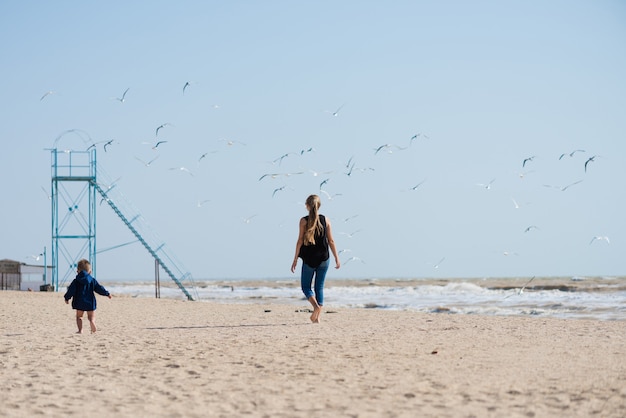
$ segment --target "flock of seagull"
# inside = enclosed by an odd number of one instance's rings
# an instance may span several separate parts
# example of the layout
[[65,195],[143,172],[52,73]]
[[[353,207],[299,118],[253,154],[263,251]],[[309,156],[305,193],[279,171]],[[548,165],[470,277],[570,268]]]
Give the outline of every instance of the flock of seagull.
[[[385,142],[371,149],[373,156],[409,150],[417,140],[430,140],[430,136],[419,132],[407,138],[407,142],[404,146]],[[314,147],[306,147],[295,151],[282,153],[269,161],[273,166],[280,168],[286,160],[296,157],[302,157],[308,154],[317,152]],[[162,138],[162,133],[174,127],[172,123],[166,122],[157,126],[154,130],[154,140],[150,142],[142,142],[156,151],[169,142]],[[319,191],[326,199],[331,200],[343,194],[340,193],[331,194],[325,188],[331,180],[329,176],[333,171],[318,172],[313,170],[307,170],[315,177],[320,176]],[[354,155],[346,161],[342,168],[343,174],[350,177],[357,173],[372,172],[376,169],[372,167],[357,167]],[[261,174],[258,178],[259,182],[270,179],[285,178],[305,174],[305,170],[291,172],[278,170]],[[89,138],[90,143],[88,149],[101,145],[106,153],[116,142],[112,139],[104,141],[94,142]],[[157,154],[153,157],[147,158],[134,157],[145,167],[151,167],[161,155]],[[245,142],[222,138],[217,139],[228,147],[239,146],[246,146]],[[560,154],[559,161],[565,158],[572,158],[587,151],[581,149],[574,150]],[[545,187],[555,188],[563,192],[583,181],[581,179],[563,186],[556,186],[544,184]],[[532,155],[521,160],[521,168],[525,169],[533,164],[538,156]],[[593,155],[585,159],[581,166],[586,174],[590,164],[596,161],[599,155]],[[170,171],[179,171],[194,176],[192,170],[185,166],[169,167]],[[130,88],[126,88],[120,96],[112,98],[122,104],[126,102]],[[272,189],[271,199],[288,189],[287,184]],[[589,246],[599,241],[605,241],[608,245],[610,241],[607,236],[592,236]],[[325,111],[333,117],[338,117],[345,107],[345,103],[332,111]],[[358,228],[352,232],[340,232],[339,234],[348,239],[352,238],[362,230]],[[210,154],[218,152],[214,150],[204,152],[197,157],[197,166]],[[496,179],[494,178],[487,183],[477,183],[476,185],[490,191]],[[356,255],[344,260],[343,265],[355,262],[366,263]],[[415,192],[426,182],[425,178],[407,189]],[[184,96],[194,82],[186,81],[181,89]],[[443,257],[431,266],[437,270],[447,257]],[[533,224],[524,229],[524,233],[528,233],[539,228]],[[40,101],[56,93],[55,91],[47,91],[41,96]],[[208,199],[197,200],[197,206],[202,207],[211,200]],[[241,218],[247,225],[257,215]],[[346,223],[359,215],[353,215],[342,220]],[[351,249],[341,249],[340,254],[351,252]],[[521,179],[530,172],[526,172],[519,175]],[[521,206],[512,199],[516,209]],[[505,255],[516,254],[511,252],[504,252]],[[64,133],[75,131],[69,130]]]

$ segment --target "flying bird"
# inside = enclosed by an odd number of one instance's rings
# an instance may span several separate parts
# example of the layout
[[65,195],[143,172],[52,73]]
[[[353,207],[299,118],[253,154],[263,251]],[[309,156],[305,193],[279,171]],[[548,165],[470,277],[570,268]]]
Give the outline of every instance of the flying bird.
[[354,256],[352,257],[351,257],[344,262],[344,266],[345,265],[352,261],[359,261],[364,264],[366,263],[360,258],[355,256]]
[[111,145],[114,141],[113,139],[108,141],[104,144],[104,146],[103,147],[105,152],[107,152],[107,146]]
[[578,181],[572,183],[565,186],[558,186],[544,185],[544,187],[549,187],[556,188],[562,191],[564,191],[573,186],[582,182],[582,180],[578,180]]
[[332,114],[332,116],[336,117],[338,116],[340,111],[345,105],[345,103],[340,106],[333,112],[327,111],[328,112]]
[[524,230],[525,233],[529,232],[534,229],[540,229],[536,226],[533,225],[529,226]]
[[597,240],[603,240],[607,242],[607,244],[610,244],[610,240],[609,239],[607,236],[594,236],[590,242],[589,245],[590,245]]
[[345,235],[349,238],[351,238],[357,233],[361,231],[360,229],[358,230],[357,230],[351,233],[340,232],[340,234]]
[[569,155],[567,156],[572,157],[578,152],[584,152],[586,151],[581,149],[577,149],[575,150],[574,150],[569,153],[564,153],[559,156],[559,160],[561,160],[564,156]]
[[[526,287],[535,279],[535,276],[533,276],[527,283],[523,285],[517,293],[517,295],[521,295]],[[513,296],[513,294],[506,296],[505,299],[509,297]]]
[[409,188],[409,190],[415,191],[418,188],[427,180],[424,180],[419,183]]
[[598,157],[595,155],[586,160],[585,164],[584,165],[585,173],[587,170],[587,166],[590,162],[594,162],[596,157]]
[[240,141],[234,140],[229,140],[225,138],[219,138],[220,141],[225,141],[227,146],[231,146],[235,144],[246,145],[246,144]]
[[495,180],[495,178],[494,178],[488,184],[484,184],[480,183],[475,185],[483,187],[487,190],[490,190],[491,188],[491,186]]
[[57,92],[53,91],[48,91],[42,95],[40,99],[40,101],[41,101],[47,97],[48,96],[52,94],[54,94]]
[[147,167],[149,167],[155,160],[159,158],[158,154],[157,156],[148,162],[145,162],[139,158],[135,156],[136,159],[141,162]]
[[158,141],[152,148],[156,150],[159,145],[165,143],[169,142],[167,141]]
[[435,269],[438,269],[443,261],[445,260],[445,257],[443,257],[443,258],[438,261],[440,262],[437,262],[434,266]]
[[340,193],[336,193],[332,195],[330,195],[327,191],[320,189],[321,193],[322,193],[326,196],[328,200],[334,200],[332,199],[338,196],[342,196],[342,194]]
[[210,200],[201,200],[203,201],[198,200],[197,205],[197,207],[201,207],[206,203],[210,202]]
[[121,97],[122,98],[114,98],[117,100],[121,103],[124,103],[125,101],[125,97],[130,88],[127,88],[123,93]]
[[528,157],[523,160],[522,168],[523,167],[525,167],[525,164],[530,161],[532,161],[537,157],[533,156],[530,156],[532,157]]
[[284,190],[286,186],[282,186],[273,190],[272,197],[274,197],[277,192]]
[[192,83],[188,81],[188,82],[185,83],[182,90],[183,94],[184,95],[187,88],[188,87],[192,84]]
[[160,130],[167,126],[168,126],[172,125],[169,123],[165,123],[158,126],[155,131],[155,136],[158,136]]
[[176,170],[185,172],[192,176],[193,176],[193,174],[190,170],[183,166],[179,167],[173,167],[168,169],[171,170]]
[[253,215],[246,218],[242,218],[243,222],[247,224],[249,224],[253,218],[257,216],[256,214]]

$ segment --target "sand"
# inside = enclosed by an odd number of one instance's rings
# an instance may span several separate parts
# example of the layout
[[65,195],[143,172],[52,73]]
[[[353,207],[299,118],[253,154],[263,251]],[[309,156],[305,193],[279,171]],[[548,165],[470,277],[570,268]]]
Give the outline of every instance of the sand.
[[76,334],[74,313],[59,293],[1,291],[0,296],[0,368],[3,382],[0,392],[0,417],[50,416],[117,417],[161,416],[166,417],[344,417],[626,417],[626,321],[567,320],[535,317],[503,317],[420,313],[369,309],[334,309],[329,304],[320,324],[311,324],[305,301],[301,306],[270,304],[223,304],[129,297],[98,298],[97,333]]

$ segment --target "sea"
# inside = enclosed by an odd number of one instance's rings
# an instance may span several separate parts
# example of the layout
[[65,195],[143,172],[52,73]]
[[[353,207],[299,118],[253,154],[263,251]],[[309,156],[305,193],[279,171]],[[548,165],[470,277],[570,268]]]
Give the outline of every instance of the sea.
[[[626,320],[626,277],[574,277],[487,278],[461,279],[359,279],[335,280],[327,278],[325,286],[325,310],[362,308],[385,310],[398,310],[449,315],[490,315],[542,317],[615,321]],[[309,308],[308,302],[304,299],[297,279],[267,279],[263,280],[196,280],[184,288],[196,303],[290,304],[296,307]],[[139,298],[158,298],[189,300],[188,296],[174,282],[161,280],[158,285],[153,282],[108,282],[105,287],[114,295]]]

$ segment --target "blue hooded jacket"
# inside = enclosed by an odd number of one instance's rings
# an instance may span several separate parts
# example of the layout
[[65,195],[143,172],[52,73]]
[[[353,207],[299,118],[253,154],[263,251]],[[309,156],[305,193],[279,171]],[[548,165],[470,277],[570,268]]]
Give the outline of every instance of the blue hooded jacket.
[[88,311],[92,311],[96,310],[96,302],[95,293],[109,297],[109,292],[104,287],[99,284],[95,278],[85,271],[81,271],[72,282],[68,288],[64,297],[66,301],[72,298],[72,308],[77,310]]

